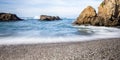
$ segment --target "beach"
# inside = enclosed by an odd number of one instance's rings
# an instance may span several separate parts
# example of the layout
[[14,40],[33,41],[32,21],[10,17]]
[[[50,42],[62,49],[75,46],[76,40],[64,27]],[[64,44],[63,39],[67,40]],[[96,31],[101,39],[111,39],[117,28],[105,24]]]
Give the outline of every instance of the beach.
[[120,60],[120,0],[82,0],[76,0],[78,1],[72,0],[53,0],[49,1],[45,0],[30,0],[32,1],[24,0],[17,0],[13,1],[9,0],[2,0],[4,1],[0,1],[0,8],[1,6],[0,13],[0,60]]
[[26,44],[10,45],[0,45],[0,60],[119,60],[120,58],[120,38],[113,38],[109,39],[102,39],[89,41],[73,42],[57,43],[47,43],[31,44]]
[[33,19],[29,19],[27,18],[26,20],[13,22],[0,22],[0,60],[118,60],[120,59],[119,55],[120,57],[120,29],[118,28],[113,27],[97,26],[88,26],[80,25],[82,26],[72,25],[72,23],[74,19],[66,19],[55,21],[41,21]]

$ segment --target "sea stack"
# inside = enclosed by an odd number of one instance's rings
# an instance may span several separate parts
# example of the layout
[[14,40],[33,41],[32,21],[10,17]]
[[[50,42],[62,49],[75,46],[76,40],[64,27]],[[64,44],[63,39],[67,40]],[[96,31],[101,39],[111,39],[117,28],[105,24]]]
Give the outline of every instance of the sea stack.
[[62,19],[58,16],[51,16],[45,15],[41,15],[40,18],[40,20],[50,21],[55,20],[60,20]]
[[74,24],[81,25],[87,25],[102,26],[120,26],[120,0],[104,0],[100,5],[98,8],[98,15],[96,12],[94,8],[90,6],[89,6],[82,11],[80,15],[74,23]]
[[23,20],[18,17],[17,16],[17,15],[9,13],[0,13],[0,21],[16,21]]

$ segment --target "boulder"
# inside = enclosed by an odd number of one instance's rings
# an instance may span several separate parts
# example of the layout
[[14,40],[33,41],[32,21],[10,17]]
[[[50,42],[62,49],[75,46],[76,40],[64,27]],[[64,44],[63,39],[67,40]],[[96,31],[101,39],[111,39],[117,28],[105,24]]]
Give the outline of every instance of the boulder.
[[14,14],[8,13],[0,13],[0,21],[16,21],[23,20],[21,19]]
[[83,11],[74,23],[75,24],[80,25],[84,24],[85,26],[86,24],[98,26],[120,26],[120,0],[104,0],[100,5],[98,8],[98,15],[95,10],[95,9],[90,6],[89,6],[83,10]]
[[77,19],[78,20],[73,23],[78,24],[86,24],[86,25],[94,22],[92,21],[96,19],[94,18],[98,15],[97,14],[94,8],[90,6],[89,6],[83,10],[80,15]]
[[41,15],[40,18],[40,20],[52,21],[53,20],[60,20],[62,19],[58,16],[51,16],[45,15]]

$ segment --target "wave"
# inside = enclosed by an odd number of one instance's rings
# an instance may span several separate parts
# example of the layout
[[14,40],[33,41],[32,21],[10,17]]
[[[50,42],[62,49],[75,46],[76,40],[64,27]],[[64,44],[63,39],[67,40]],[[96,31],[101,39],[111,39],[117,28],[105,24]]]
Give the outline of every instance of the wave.
[[62,37],[13,37],[1,38],[0,43],[0,45],[8,45],[21,44],[30,44],[43,43],[53,43],[66,42],[72,42],[85,41],[95,40],[107,38],[120,38],[116,36],[109,36],[101,35],[97,36],[99,35],[95,35],[93,36],[76,36]]
[[[96,40],[100,39],[111,38],[120,38],[120,29],[119,28],[105,27],[91,26],[73,26],[78,29],[80,30],[77,32],[86,32],[87,34],[87,35],[81,34],[80,35],[76,35],[68,36],[70,35],[66,36],[36,36],[36,37],[31,35],[30,37],[29,35],[24,37],[22,36],[17,36],[19,37],[15,36],[17,37],[14,36],[2,38],[0,40],[1,44],[0,42],[1,45],[8,44],[8,45],[11,44],[29,44],[44,43],[53,43],[66,42],[70,42],[85,41]],[[89,32],[89,34],[90,34],[92,35],[88,35]]]
[[92,33],[94,35],[105,35],[108,36],[106,35],[111,36],[116,36],[120,37],[120,29],[119,28],[111,27],[97,26],[87,26],[81,25],[83,26],[73,26],[76,28],[80,31],[83,32],[85,31],[87,33]]

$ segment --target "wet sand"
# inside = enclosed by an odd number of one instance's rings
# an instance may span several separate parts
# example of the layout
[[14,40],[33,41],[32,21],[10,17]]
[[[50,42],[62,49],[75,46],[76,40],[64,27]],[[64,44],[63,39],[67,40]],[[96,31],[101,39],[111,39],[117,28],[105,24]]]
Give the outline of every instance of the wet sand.
[[32,44],[10,45],[0,45],[0,60],[119,60],[120,58],[120,38],[115,38],[113,39],[102,39],[90,41],[82,42],[77,42],[61,43],[53,43],[37,44]]

